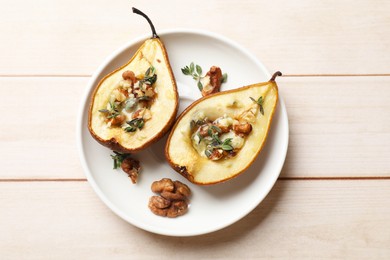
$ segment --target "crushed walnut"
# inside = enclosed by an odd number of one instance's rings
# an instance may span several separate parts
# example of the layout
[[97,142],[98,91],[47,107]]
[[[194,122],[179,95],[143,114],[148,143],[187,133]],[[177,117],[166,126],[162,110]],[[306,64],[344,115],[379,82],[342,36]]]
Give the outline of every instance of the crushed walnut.
[[152,118],[152,114],[150,108],[152,106],[153,102],[157,95],[154,85],[157,80],[157,75],[154,67],[152,66],[147,69],[144,75],[136,76],[133,71],[127,70],[122,73],[122,79],[118,82],[116,87],[112,91],[110,95],[109,100],[105,108],[99,110],[108,127],[121,127],[126,132],[135,132],[142,129],[146,121],[150,120]]

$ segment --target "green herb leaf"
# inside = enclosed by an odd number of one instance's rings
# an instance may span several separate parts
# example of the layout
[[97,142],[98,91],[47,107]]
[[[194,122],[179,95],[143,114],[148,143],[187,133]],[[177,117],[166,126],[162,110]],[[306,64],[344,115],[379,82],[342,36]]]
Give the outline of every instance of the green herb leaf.
[[263,116],[264,114],[264,109],[262,105],[260,105],[260,111]]
[[219,139],[218,134],[214,134],[211,136],[213,140],[213,141],[217,144],[213,146],[219,145],[222,144],[222,141]]
[[200,91],[202,91],[203,87],[202,82],[201,84],[200,80],[202,77],[202,69],[200,65],[197,65],[193,62],[191,62],[189,66],[186,66],[183,68],[181,70],[184,75],[188,75],[193,77],[192,78],[196,81],[197,81],[197,85]]
[[118,112],[113,112],[115,113],[111,113],[111,114],[107,116],[107,120],[108,119],[114,118],[120,115],[120,113]]
[[142,129],[145,123],[143,118],[137,118],[126,122],[129,126],[123,129],[127,132],[134,132],[138,129]]
[[259,105],[259,109],[261,114],[264,115],[264,110],[263,105],[264,101],[263,96],[261,96],[257,99],[259,100],[255,100],[254,98],[250,97],[250,99],[254,102]]
[[197,85],[200,91],[204,90],[203,89],[203,86],[201,82],[199,80],[197,84]]
[[109,119],[117,117],[119,115],[120,115],[119,109],[118,107],[120,103],[116,102],[113,102],[109,101],[109,109],[102,109],[98,111],[106,114],[106,118]]
[[216,132],[221,133],[222,131],[219,127],[215,125],[211,125],[211,128],[216,131]]
[[209,136],[212,136],[213,134],[212,129],[210,128],[208,128],[207,132]]
[[202,68],[198,65],[196,65],[196,70],[199,76],[202,74]]
[[223,142],[224,145],[231,145],[232,139],[234,138],[226,138]]
[[145,83],[145,84],[152,85],[156,82],[157,78],[157,76],[155,73],[154,75],[146,77],[141,81]]
[[[203,71],[200,65],[198,65],[193,62],[191,62],[189,66],[184,66],[186,67],[181,68],[182,73],[185,75],[191,76],[196,82],[197,80],[197,87],[198,87],[200,91],[202,91],[204,86],[202,85],[201,80],[206,76],[202,76]],[[221,80],[220,78],[221,83],[225,83],[227,81],[227,77],[228,77],[227,73],[224,73],[222,76]]]
[[145,77],[149,77],[154,75],[155,73],[155,68],[154,66],[150,66],[146,71],[145,73]]
[[223,144],[222,143],[221,148],[226,151],[230,151],[234,149],[233,148],[231,145]]
[[110,155],[113,160],[113,169],[117,169],[117,168],[121,167],[121,165],[124,159],[130,156],[130,154],[125,153],[121,153],[114,151],[114,155]]
[[221,83],[226,83],[228,78],[227,72],[226,74],[225,72],[222,76],[221,81]]
[[190,70],[191,69],[187,66],[185,66],[185,67],[181,69],[182,73],[185,75],[191,75]]
[[139,86],[142,91],[143,84],[153,85],[156,82],[157,78],[157,74],[155,74],[156,69],[152,66],[146,70],[145,75],[143,79],[139,81]]
[[145,74],[145,77],[148,77],[151,71],[151,67],[150,67],[146,70]]

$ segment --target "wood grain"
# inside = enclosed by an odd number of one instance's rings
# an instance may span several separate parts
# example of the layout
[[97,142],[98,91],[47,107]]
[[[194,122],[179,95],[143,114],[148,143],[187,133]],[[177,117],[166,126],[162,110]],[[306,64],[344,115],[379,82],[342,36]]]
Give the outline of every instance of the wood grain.
[[390,176],[390,124],[390,112],[388,103],[390,77],[313,77],[285,78],[281,77],[279,85],[281,94],[285,100],[289,117],[290,139],[288,155],[282,175],[284,177],[303,177],[358,176],[371,177]]
[[157,30],[180,28],[204,29],[224,35],[236,41],[254,53],[271,71],[280,70],[287,74],[390,74],[390,53],[388,49],[390,45],[390,2],[385,0],[367,1],[363,0],[325,1],[316,1],[304,0],[299,2],[282,0],[268,1],[257,1],[249,0],[241,1],[229,0],[224,2],[199,0],[195,3],[189,4],[185,1],[150,1],[132,0],[109,1],[100,0],[92,2],[85,0],[56,1],[42,0],[37,1],[7,0],[2,3],[0,30],[1,55],[0,70],[1,75],[90,75],[105,58],[115,50],[136,37],[150,32],[148,25],[142,18],[131,13],[130,6],[135,6],[148,13],[155,23]]
[[111,258],[152,259],[215,258],[234,259],[273,258],[316,259],[320,258],[387,259],[390,255],[390,227],[388,223],[390,191],[389,181],[279,181],[264,202],[242,220],[220,231],[201,236],[184,238],[168,237],[152,234],[137,228],[120,219],[101,203],[90,188],[88,183],[57,182],[19,183],[0,183],[0,202],[2,209],[0,216],[0,229],[8,231],[0,233],[0,249],[2,258],[9,259],[32,257],[39,259],[67,259],[71,258],[104,259]]
[[[390,184],[390,50],[390,1],[378,0],[309,1],[264,0],[188,1],[127,0],[111,1],[64,0],[52,1],[0,0],[0,86],[2,119],[0,125],[0,259],[7,259],[201,259],[205,258],[242,259],[390,259]],[[250,51],[272,71],[281,70],[286,77],[279,78],[279,87],[289,115],[290,135],[289,151],[279,180],[267,198],[250,214],[230,227],[204,236],[181,238],[160,236],[143,231],[120,219],[100,201],[86,180],[78,158],[75,133],[80,102],[90,76],[112,52],[135,38],[150,32],[149,26],[142,18],[131,13],[131,6],[138,7],[151,17],[158,31],[177,28],[200,29],[218,33],[235,41]]]
[[26,77],[22,78],[4,77],[0,79],[0,93],[7,93],[0,105],[4,120],[0,127],[0,152],[2,164],[0,166],[1,178],[17,179],[24,178],[77,178],[84,177],[77,153],[76,142],[76,121],[82,94],[88,78],[64,78],[60,77],[32,78]]
[[[290,131],[289,149],[285,165],[281,176],[285,178],[318,177],[390,177],[390,120],[390,104],[388,100],[390,93],[390,77],[281,77],[279,81],[280,92],[286,104],[289,117]],[[85,178],[78,158],[75,138],[76,120],[82,95],[85,89],[88,78],[53,77],[24,78],[2,77],[0,81],[0,91],[8,95],[0,104],[1,111],[8,111],[2,115],[5,123],[0,125],[0,153],[3,161],[8,163],[0,164],[0,179],[22,179],[27,178],[62,179]],[[19,105],[15,105],[15,100],[24,100]]]

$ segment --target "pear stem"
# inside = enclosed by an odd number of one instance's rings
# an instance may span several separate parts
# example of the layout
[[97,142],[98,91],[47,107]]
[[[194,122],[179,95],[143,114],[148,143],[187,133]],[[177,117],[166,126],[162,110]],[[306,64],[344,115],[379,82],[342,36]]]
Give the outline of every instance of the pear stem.
[[152,32],[152,38],[159,38],[159,37],[156,32],[155,28],[153,24],[147,15],[138,9],[134,7],[132,7],[133,14],[134,13],[135,13],[144,17],[148,22],[151,28]]
[[271,81],[275,81],[276,77],[278,76],[282,76],[282,73],[279,71],[278,71],[274,73],[270,80]]

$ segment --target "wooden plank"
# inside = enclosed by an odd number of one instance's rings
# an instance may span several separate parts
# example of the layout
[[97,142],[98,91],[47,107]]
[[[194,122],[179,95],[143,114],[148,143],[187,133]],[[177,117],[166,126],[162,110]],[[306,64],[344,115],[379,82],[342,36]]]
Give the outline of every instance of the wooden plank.
[[290,135],[289,149],[282,177],[352,177],[360,176],[367,177],[390,176],[390,106],[388,100],[390,93],[390,77],[304,77],[302,78],[281,78],[279,84],[281,93],[286,103],[289,117]]
[[255,258],[324,259],[390,259],[390,226],[389,217],[390,189],[389,181],[373,181],[279,181],[264,202],[247,216],[238,222],[227,228],[207,235],[184,238],[168,237],[152,234],[137,228],[123,221],[102,204],[86,182],[36,182],[0,183],[0,203],[2,210],[0,217],[0,249],[2,258],[9,259],[31,257],[41,259],[81,259],[109,259],[118,258],[151,259],[160,258],[167,259],[198,258],[251,259]]
[[[279,83],[280,91],[285,101],[289,117],[290,131],[289,149],[282,177],[389,177],[390,173],[390,116],[390,104],[388,100],[390,93],[390,77],[281,77]],[[22,78],[2,77],[0,81],[0,91],[7,94],[0,104],[3,122],[0,126],[0,158],[4,163],[0,164],[0,178],[5,179],[42,178],[46,179],[69,178],[84,178],[77,153],[75,137],[76,119],[82,94],[89,78],[50,77],[38,78]]]
[[3,113],[3,122],[0,126],[0,157],[2,162],[0,168],[0,177],[5,178],[77,178],[84,177],[79,160],[76,147],[76,120],[83,91],[88,78],[12,78],[2,77],[0,81],[0,90],[3,96],[0,108]]
[[140,17],[131,14],[130,6],[135,6],[148,13],[155,23],[157,30],[179,28],[205,29],[224,35],[236,41],[255,54],[271,71],[281,70],[286,74],[363,74],[390,73],[390,30],[389,1],[379,0],[374,3],[365,0],[351,1],[316,1],[304,0],[299,2],[282,0],[268,1],[257,1],[249,0],[241,1],[229,0],[224,2],[200,0],[190,5],[185,1],[143,1],[139,0],[127,1],[96,1],[92,2],[85,0],[55,1],[43,0],[37,1],[2,1],[0,32],[0,74],[5,75],[41,74],[60,75],[90,75],[107,56],[130,40],[149,32],[149,27]]

